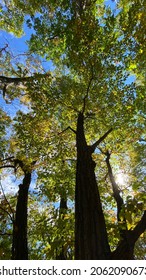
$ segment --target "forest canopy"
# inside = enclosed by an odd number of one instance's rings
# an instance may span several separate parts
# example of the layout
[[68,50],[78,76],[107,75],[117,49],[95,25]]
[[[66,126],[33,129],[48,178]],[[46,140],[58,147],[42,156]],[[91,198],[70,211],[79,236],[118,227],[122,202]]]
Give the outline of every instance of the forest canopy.
[[24,0],[3,0],[0,5],[0,26],[1,30],[0,57],[0,207],[0,259],[61,259],[68,260],[81,259],[85,260],[94,259],[146,259],[146,111],[145,76],[145,34],[146,26],[144,18],[146,7],[144,0],[119,1],[71,0],[44,1]]

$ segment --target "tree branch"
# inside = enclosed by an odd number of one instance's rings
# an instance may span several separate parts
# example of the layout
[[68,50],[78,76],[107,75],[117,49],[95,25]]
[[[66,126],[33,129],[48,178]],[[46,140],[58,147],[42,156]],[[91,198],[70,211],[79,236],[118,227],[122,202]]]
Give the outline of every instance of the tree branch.
[[[117,204],[117,217],[118,221],[122,220],[120,218],[120,213],[124,204],[123,198],[121,197],[119,188],[116,182],[113,174],[111,165],[110,164],[110,156],[111,156],[109,152],[108,150],[106,153],[106,162],[108,170],[108,173],[112,187],[113,191],[113,195]],[[126,224],[126,221],[125,222]]]
[[0,166],[0,169],[5,168],[15,168],[15,166],[13,165],[2,165],[4,166]]
[[[8,205],[13,216],[14,213],[12,208],[4,192],[3,185],[2,187],[1,178],[0,181],[0,185],[4,198]],[[11,219],[13,223],[13,217],[11,215],[8,211],[6,211],[10,218],[11,218]]]
[[5,52],[8,47],[8,43],[7,45],[6,43],[4,47],[0,49],[0,54],[2,54],[2,53],[4,50]]
[[38,80],[39,77],[47,77],[52,75],[47,72],[46,74],[36,73],[32,76],[18,77],[12,77],[0,76],[1,89],[3,93],[3,98],[5,99],[6,103],[10,103],[9,99],[6,96],[7,91],[7,87],[11,84],[16,85],[20,85],[18,84],[24,83],[24,84],[29,81],[33,81]]
[[76,134],[76,131],[69,126],[68,127],[59,133],[57,134],[59,135],[65,132],[70,129],[70,130]]
[[47,72],[47,73],[44,74],[40,73],[36,73],[32,76],[18,77],[12,77],[0,76],[0,82],[2,82],[2,83],[7,85],[8,84],[12,84],[10,83],[16,84],[23,83],[21,82],[26,82],[30,80],[36,80],[40,77],[46,77],[51,76],[51,74]]
[[113,129],[112,128],[108,130],[103,136],[98,139],[100,140],[97,140],[94,144],[90,146],[91,152],[93,153],[97,147],[108,135]]
[[22,82],[26,82],[26,81],[34,79],[35,78],[31,76],[25,77],[15,77],[11,78],[13,77],[0,76],[0,81],[5,84],[13,84],[11,83],[16,84],[18,84]]
[[0,232],[0,236],[12,236],[12,233],[4,233]]
[[142,233],[144,233],[144,232],[146,229],[146,210],[145,210],[143,215],[141,219],[132,231],[132,239],[134,243],[136,242]]
[[0,159],[1,162],[10,160],[11,162],[11,159],[14,159],[14,156],[10,156],[10,157],[4,159]]
[[140,138],[139,141],[142,142],[146,142],[146,139],[142,138]]
[[92,75],[89,81],[89,83],[87,89],[86,94],[83,100],[83,106],[82,113],[84,113],[85,112],[86,100],[88,97],[90,88],[93,78],[93,69],[92,71]]
[[10,218],[10,219],[12,222],[13,224],[13,218],[9,212],[2,207],[0,205],[0,209],[7,214]]

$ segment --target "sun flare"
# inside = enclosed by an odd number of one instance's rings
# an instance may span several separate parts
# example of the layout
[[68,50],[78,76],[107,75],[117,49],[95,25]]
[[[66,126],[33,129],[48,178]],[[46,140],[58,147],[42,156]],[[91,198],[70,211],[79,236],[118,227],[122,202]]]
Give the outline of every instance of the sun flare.
[[126,182],[126,175],[125,177],[124,173],[120,172],[116,175],[116,180],[117,184],[122,185],[124,185]]

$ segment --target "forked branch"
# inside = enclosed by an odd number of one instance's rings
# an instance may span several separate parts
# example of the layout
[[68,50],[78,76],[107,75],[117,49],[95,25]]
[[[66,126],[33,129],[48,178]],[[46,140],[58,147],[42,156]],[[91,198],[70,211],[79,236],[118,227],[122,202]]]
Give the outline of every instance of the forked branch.
[[97,140],[94,144],[90,146],[91,152],[93,153],[97,147],[108,135],[113,129],[111,127],[106,133]]
[[67,130],[71,130],[72,132],[76,134],[76,130],[75,130],[69,126],[62,131],[57,134],[59,135],[67,131]]

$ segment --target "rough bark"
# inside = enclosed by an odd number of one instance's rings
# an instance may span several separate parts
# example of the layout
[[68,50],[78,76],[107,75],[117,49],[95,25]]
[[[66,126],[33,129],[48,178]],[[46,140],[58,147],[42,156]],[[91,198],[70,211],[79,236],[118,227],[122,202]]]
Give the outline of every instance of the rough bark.
[[77,125],[76,137],[77,153],[77,162],[76,179],[75,202],[75,259],[82,259],[87,260],[92,259],[97,259],[101,260],[110,258],[110,250],[108,242],[106,227],[104,216],[101,203],[100,196],[97,184],[94,170],[95,168],[95,163],[92,158],[93,146],[88,146],[86,142],[84,131],[84,118],[83,113],[79,113]]
[[[62,196],[61,195],[60,201],[60,205],[59,212],[60,218],[64,220],[64,215],[66,212],[68,208],[67,205],[67,199]],[[65,260],[67,259],[66,252],[64,246],[62,246],[61,249],[60,253],[56,255],[56,259],[59,260]],[[64,238],[63,235],[62,238]]]
[[28,192],[31,181],[31,172],[24,171],[24,176],[22,184],[19,185],[19,188],[17,200],[16,211],[13,227],[13,235],[12,254],[12,259],[17,260],[27,260],[28,258],[28,254],[27,235],[27,210],[28,196]]

